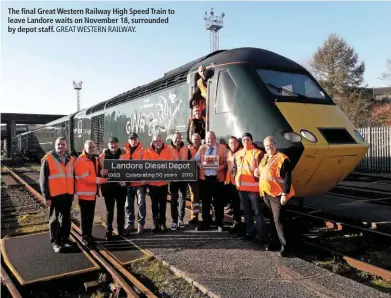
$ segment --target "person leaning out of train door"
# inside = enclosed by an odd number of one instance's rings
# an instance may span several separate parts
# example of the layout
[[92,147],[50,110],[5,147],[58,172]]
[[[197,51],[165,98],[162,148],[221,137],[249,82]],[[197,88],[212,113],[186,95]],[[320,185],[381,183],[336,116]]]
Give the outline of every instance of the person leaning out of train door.
[[206,116],[206,112],[207,92],[207,82],[210,76],[211,76],[211,72],[207,70],[208,69],[204,66],[200,66],[198,70],[198,73],[200,77],[197,81],[196,85],[195,90],[190,101],[190,109],[193,109],[194,106],[198,106],[201,108],[202,116]]
[[[184,222],[187,187],[188,183],[183,181],[171,181],[169,185],[171,197],[171,207],[172,225],[171,230],[175,231],[178,228],[184,228],[185,226]],[[182,133],[177,132],[172,135],[172,141],[170,147],[176,152],[175,157],[180,160],[188,160],[188,149],[182,140]]]
[[[127,222],[126,233],[129,234],[135,230],[134,221],[135,223],[135,198],[137,198],[138,209],[138,226],[137,233],[141,234],[144,230],[146,215],[146,182],[131,182],[128,186],[127,191],[126,208],[127,218]],[[126,152],[121,159],[143,160],[143,155],[144,149],[136,133],[131,133],[129,136],[128,142],[126,145]]]
[[[168,230],[166,224],[166,210],[168,190],[168,182],[164,181],[155,181],[151,182],[148,182],[149,189],[149,193],[151,200],[152,204],[152,208],[153,226],[152,231],[153,233],[162,232],[167,232]],[[152,142],[148,148],[144,151],[143,156],[143,160],[176,160],[175,152],[172,148],[165,144],[160,134],[153,135]]]
[[60,137],[55,142],[55,150],[48,152],[42,159],[40,173],[40,184],[41,192],[46,201],[46,203],[49,208],[49,220],[50,240],[52,244],[54,252],[58,253],[64,247],[72,247],[77,244],[69,239],[71,227],[71,209],[73,201],[74,192],[74,166],[75,158],[70,156],[67,150],[67,143],[65,137]]
[[[197,225],[199,220],[199,209],[200,204],[199,187],[199,171],[196,172],[198,176],[196,181],[189,182],[189,186],[191,203],[191,218],[189,222],[189,224],[193,225]],[[188,159],[190,160],[195,158],[195,156],[201,145],[201,138],[199,134],[198,133],[194,133],[191,138],[192,144],[188,144]]]
[[240,199],[238,191],[235,184],[235,178],[233,169],[234,159],[234,154],[240,150],[239,143],[238,139],[232,135],[228,140],[228,147],[226,151],[226,157],[228,169],[227,170],[225,182],[225,193],[227,198],[227,202],[230,207],[232,211],[233,219],[233,224],[229,234],[241,234],[241,220]]
[[196,154],[195,159],[199,164],[200,170],[200,197],[202,200],[202,216],[203,220],[196,230],[208,230],[211,224],[210,207],[213,199],[215,214],[215,223],[219,232],[223,231],[224,212],[223,195],[223,190],[226,173],[227,163],[225,159],[226,145],[216,143],[216,134],[212,131],[206,132],[206,144],[201,146]]
[[95,144],[91,139],[84,142],[84,148],[82,154],[77,159],[75,163],[75,188],[80,208],[81,216],[81,226],[83,242],[84,245],[93,246],[94,242],[94,238],[92,236],[92,229],[96,202],[96,198],[98,194],[98,185],[107,183],[107,179],[99,176],[107,175],[107,170],[101,170],[98,159],[94,155],[96,149]]
[[193,109],[193,116],[189,121],[187,128],[187,134],[186,139],[188,144],[192,145],[192,141],[191,139],[194,133],[200,134],[201,140],[205,140],[205,136],[206,118],[202,116],[201,115],[202,112],[200,107],[198,106],[194,106]]
[[[275,138],[271,136],[269,136],[264,139],[264,146],[267,154],[263,158],[260,163],[258,168],[254,173],[256,177],[259,177],[259,192],[269,210],[273,213],[274,225],[271,232],[273,241],[276,239],[276,232],[281,245],[280,256],[286,256],[291,252],[290,247],[287,243],[284,231],[284,227],[283,223],[285,206],[287,202],[295,193],[292,184],[291,164],[289,158],[284,154],[277,150],[277,144]],[[268,247],[269,250],[272,247]]]
[[[265,232],[265,222],[262,209],[261,199],[259,195],[259,186],[254,177],[254,172],[257,168],[263,156],[263,152],[255,147],[253,143],[253,136],[247,132],[242,135],[243,148],[234,154],[234,164],[233,169],[236,187],[239,192],[239,196],[244,208],[244,213],[246,230],[245,239],[254,241],[256,243],[260,244],[261,247],[264,247],[263,241]],[[256,238],[256,234],[254,230],[254,223],[253,214],[254,214],[256,225],[256,231],[258,234],[258,239]]]
[[[105,201],[106,211],[106,240],[111,240],[112,236],[113,228],[112,224],[113,224],[115,204],[117,209],[117,229],[120,236],[124,236],[125,213],[126,189],[126,182],[114,182],[112,183],[108,183],[101,186],[101,191]],[[124,153],[120,147],[119,149],[119,141],[117,137],[110,137],[108,144],[109,149],[105,149],[99,157],[99,164],[102,169],[103,167],[105,159],[120,159],[121,155]]]

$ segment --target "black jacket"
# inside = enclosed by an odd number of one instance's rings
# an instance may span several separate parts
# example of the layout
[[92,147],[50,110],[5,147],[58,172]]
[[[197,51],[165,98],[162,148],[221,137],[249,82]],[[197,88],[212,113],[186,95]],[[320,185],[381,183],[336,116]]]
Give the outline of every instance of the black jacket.
[[195,133],[196,133],[200,134],[201,138],[201,140],[204,140],[205,138],[205,122],[202,118],[200,119],[192,118],[194,119],[190,119],[187,128],[186,139],[188,143],[188,144],[192,145],[191,138],[191,136]]
[[[126,194],[126,186],[121,186],[119,183],[115,182],[110,182],[112,183],[102,184],[101,186],[102,196],[106,197],[110,197],[125,196]],[[105,158],[106,159],[119,159],[122,153],[123,153],[120,147],[115,153],[113,153],[108,149],[104,150]]]

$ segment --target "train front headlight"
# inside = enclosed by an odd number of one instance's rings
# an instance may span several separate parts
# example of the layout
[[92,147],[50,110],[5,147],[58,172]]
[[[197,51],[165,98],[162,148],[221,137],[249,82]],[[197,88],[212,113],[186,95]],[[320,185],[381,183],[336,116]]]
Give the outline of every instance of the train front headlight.
[[282,133],[283,138],[288,141],[293,142],[300,142],[302,139],[302,137],[298,134],[294,132],[284,132],[286,133]]
[[305,138],[307,140],[313,143],[316,143],[317,142],[317,138],[310,132],[306,130],[301,130],[300,132],[301,136]]
[[359,131],[355,130],[354,131],[354,132],[358,139],[360,139],[363,143],[365,141],[363,136],[361,135]]

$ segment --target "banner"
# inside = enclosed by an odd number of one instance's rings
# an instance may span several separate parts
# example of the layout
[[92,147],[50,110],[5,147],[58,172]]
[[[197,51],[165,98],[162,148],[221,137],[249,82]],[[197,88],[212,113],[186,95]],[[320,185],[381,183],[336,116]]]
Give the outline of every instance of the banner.
[[105,159],[103,162],[103,169],[108,169],[108,174],[104,176],[107,177],[109,182],[122,182],[163,181],[169,182],[174,181],[197,181],[197,168],[196,161],[182,160],[173,161],[151,160],[115,160]]

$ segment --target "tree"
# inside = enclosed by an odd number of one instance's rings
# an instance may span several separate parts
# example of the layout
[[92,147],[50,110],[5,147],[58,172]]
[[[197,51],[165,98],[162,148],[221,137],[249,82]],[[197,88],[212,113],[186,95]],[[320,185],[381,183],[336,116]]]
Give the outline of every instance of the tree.
[[346,94],[347,90],[346,89],[350,87],[359,87],[364,81],[363,77],[365,69],[365,62],[358,62],[358,56],[353,47],[350,47],[344,39],[335,34],[331,34],[321,47],[320,46],[310,59],[309,63],[312,73],[329,95],[333,97]]

